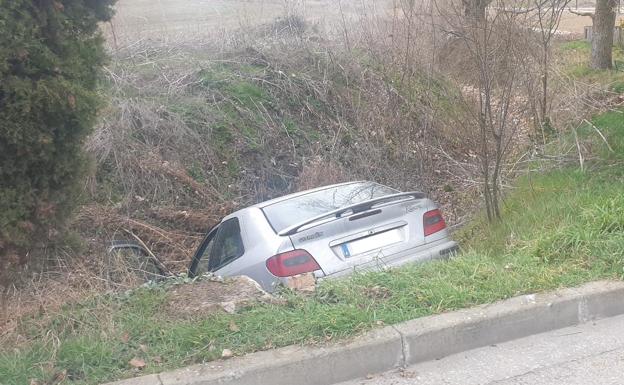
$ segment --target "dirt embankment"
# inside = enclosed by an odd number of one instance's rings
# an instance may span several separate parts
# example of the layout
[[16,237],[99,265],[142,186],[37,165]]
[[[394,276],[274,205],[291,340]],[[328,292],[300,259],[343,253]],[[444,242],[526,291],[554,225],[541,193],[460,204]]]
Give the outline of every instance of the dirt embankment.
[[231,278],[209,277],[196,282],[175,286],[169,290],[165,310],[172,319],[180,318],[184,319],[191,318],[201,318],[211,314],[219,312],[234,313],[244,307],[257,302],[273,302],[278,300],[263,291],[256,282],[247,277],[242,276]]

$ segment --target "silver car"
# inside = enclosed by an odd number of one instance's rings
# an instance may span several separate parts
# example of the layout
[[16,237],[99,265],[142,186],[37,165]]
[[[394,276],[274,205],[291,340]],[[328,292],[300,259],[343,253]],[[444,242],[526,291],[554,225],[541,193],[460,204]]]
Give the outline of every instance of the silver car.
[[287,286],[304,275],[317,280],[343,276],[358,271],[387,268],[407,263],[447,257],[458,250],[457,244],[449,238],[445,222],[437,206],[421,192],[402,192],[367,180],[326,186],[281,197],[239,210],[227,216],[208,233],[193,257],[188,274],[194,276],[209,272],[222,276],[246,275],[256,281],[268,292],[273,292],[281,283]]

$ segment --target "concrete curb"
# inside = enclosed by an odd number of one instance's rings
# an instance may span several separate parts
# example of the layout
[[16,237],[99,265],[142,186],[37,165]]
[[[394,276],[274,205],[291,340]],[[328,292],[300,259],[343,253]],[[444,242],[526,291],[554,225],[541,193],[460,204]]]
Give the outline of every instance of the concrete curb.
[[370,332],[349,342],[318,348],[294,346],[251,354],[224,361],[192,366],[170,372],[119,381],[107,385],[211,385],[215,384],[264,385],[329,385],[402,366],[435,359],[460,352],[607,317],[624,314],[624,282],[601,281],[589,283],[579,288],[565,289],[551,293],[520,296],[496,303],[439,315],[421,318]]

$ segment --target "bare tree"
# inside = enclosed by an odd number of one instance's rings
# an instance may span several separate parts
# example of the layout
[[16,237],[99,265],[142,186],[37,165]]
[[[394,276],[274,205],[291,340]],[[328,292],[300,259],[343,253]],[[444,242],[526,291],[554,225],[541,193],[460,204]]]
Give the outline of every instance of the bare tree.
[[577,12],[570,9],[570,12],[583,16],[588,16],[592,18],[591,61],[591,67],[595,69],[611,69],[613,65],[612,55],[614,39],[614,31],[618,8],[618,0],[596,0],[595,12]]
[[526,26],[527,18],[526,12],[507,12],[501,0],[484,15],[483,19],[465,17],[457,12],[460,7],[447,6],[436,10],[444,17],[446,25],[446,32],[464,56],[464,72],[458,76],[460,84],[465,83],[467,77],[472,84],[464,86],[459,102],[464,105],[464,116],[458,117],[464,126],[473,127],[477,155],[480,163],[482,191],[488,219],[492,221],[501,218],[500,204],[501,200],[501,176],[505,161],[516,134],[518,123],[514,116],[515,105],[521,102],[519,87],[522,79],[522,60],[526,53],[521,49],[527,45],[518,43],[527,36]]
[[534,0],[534,7],[536,23],[535,30],[537,34],[540,49],[538,55],[538,59],[540,75],[540,87],[534,91],[538,94],[532,107],[536,127],[540,132],[545,142],[544,128],[550,125],[550,97],[549,93],[550,57],[553,39],[557,32],[562,15],[571,0]]

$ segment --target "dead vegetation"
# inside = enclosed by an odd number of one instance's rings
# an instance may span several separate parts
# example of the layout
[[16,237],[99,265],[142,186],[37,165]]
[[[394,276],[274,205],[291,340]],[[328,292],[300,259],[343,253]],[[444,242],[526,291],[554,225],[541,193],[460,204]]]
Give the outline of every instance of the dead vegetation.
[[[389,49],[374,36],[388,36],[393,25],[377,18],[368,30],[364,21],[355,25],[345,52],[345,40],[329,40],[302,19],[289,15],[271,23],[231,34],[227,40],[177,43],[142,40],[112,51],[112,61],[106,68],[106,87],[111,99],[86,147],[92,158],[92,172],[85,186],[85,203],[72,224],[77,240],[73,246],[47,250],[47,254],[56,256],[44,268],[55,272],[40,280],[22,279],[24,290],[10,289],[3,314],[12,314],[7,322],[14,322],[21,314],[56,307],[56,302],[39,299],[41,287],[50,287],[58,298],[72,299],[81,291],[86,296],[101,290],[118,290],[137,283],[123,278],[129,268],[118,268],[119,263],[135,260],[110,258],[106,251],[113,240],[140,238],[171,272],[183,272],[201,236],[224,215],[236,208],[300,189],[355,179],[371,179],[403,189],[427,191],[443,204],[448,221],[455,223],[466,211],[454,203],[463,200],[448,177],[454,164],[442,164],[440,153],[428,144],[445,143],[447,127],[437,127],[426,107],[429,102],[419,97],[419,90],[428,87],[415,48],[406,63],[400,46],[412,39],[402,34],[409,29],[396,30]],[[83,278],[92,289],[65,293],[60,289],[68,274]],[[445,150],[447,155],[461,149],[457,147]]]
[[[90,258],[85,262],[78,259],[71,255],[59,255],[56,261],[49,261],[49,266],[56,266],[43,273],[33,273],[22,279],[20,286],[13,286],[4,292],[5,296],[4,301],[0,301],[2,308],[0,315],[0,346],[20,346],[24,338],[19,331],[20,326],[25,322],[33,322],[43,325],[62,312],[62,308],[68,304],[78,302],[92,296],[113,291],[127,290],[137,286],[144,282],[144,277],[136,271],[138,263],[133,263],[123,256],[107,255],[102,252],[99,258]],[[53,338],[52,335],[44,338]]]
[[[436,127],[426,105],[430,102],[419,97],[418,92],[427,86],[427,75],[417,70],[424,64],[412,58],[408,67],[402,58],[399,30],[391,52],[372,41],[373,31],[362,32],[361,55],[344,51],[340,42],[329,42],[312,30],[305,29],[305,21],[291,16],[266,26],[257,26],[254,41],[247,41],[247,30],[226,49],[205,45],[188,49],[146,44],[115,52],[115,62],[107,68],[113,99],[105,119],[88,144],[89,151],[98,162],[87,189],[97,204],[90,205],[80,219],[83,228],[109,229],[109,234],[124,228],[135,232],[168,261],[186,261],[200,235],[222,216],[235,208],[304,188],[353,179],[372,179],[405,189],[421,189],[433,193],[440,184],[432,180],[445,178],[443,171],[432,163],[440,156],[428,145],[447,141],[444,126]],[[445,183],[442,188],[449,194],[454,188]],[[378,23],[374,28],[388,28],[387,23]],[[455,212],[448,204],[451,222]],[[96,216],[88,212],[101,209]]]

